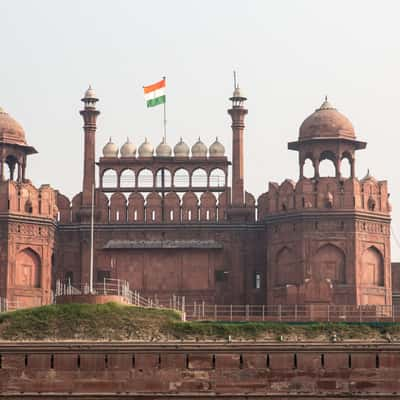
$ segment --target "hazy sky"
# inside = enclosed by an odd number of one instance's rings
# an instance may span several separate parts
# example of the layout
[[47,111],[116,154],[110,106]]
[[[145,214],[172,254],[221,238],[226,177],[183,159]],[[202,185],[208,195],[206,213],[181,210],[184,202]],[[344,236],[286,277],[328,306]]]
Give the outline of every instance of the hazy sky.
[[[162,108],[146,109],[141,87],[167,75],[168,141],[173,146],[181,135],[191,146],[199,135],[209,145],[218,135],[230,154],[230,119],[226,111],[232,91],[232,69],[238,69],[240,83],[248,98],[249,111],[245,136],[245,162],[246,188],[257,197],[266,190],[269,182],[298,177],[297,153],[287,151],[287,142],[297,138],[299,124],[329,95],[330,101],[354,123],[358,139],[368,141],[368,148],[357,153],[357,176],[363,177],[368,167],[376,178],[388,180],[393,208],[393,230],[400,238],[400,204],[398,156],[400,89],[400,1],[337,0],[333,1],[279,0],[242,1],[228,0],[174,1],[94,0],[76,1],[34,0],[0,0],[1,25],[0,104],[25,127],[29,143],[37,148],[40,154],[30,157],[27,174],[35,184],[49,183],[70,197],[81,190],[83,142],[80,99],[90,82],[100,98],[98,106],[101,111],[98,121],[97,156],[110,135],[120,146],[128,135],[138,146],[146,135],[155,146],[162,136]],[[400,259],[400,248],[394,239],[392,245],[393,259]]]

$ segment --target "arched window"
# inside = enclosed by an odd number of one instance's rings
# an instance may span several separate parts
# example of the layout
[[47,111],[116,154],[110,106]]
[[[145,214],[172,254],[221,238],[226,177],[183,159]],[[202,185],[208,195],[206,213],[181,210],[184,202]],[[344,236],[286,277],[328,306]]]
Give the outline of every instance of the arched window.
[[350,160],[346,157],[344,157],[341,162],[340,168],[341,170],[341,177],[346,179],[351,177],[351,165]]
[[116,188],[118,184],[118,180],[117,173],[115,170],[111,169],[104,171],[102,178],[102,184],[103,188]]
[[151,170],[147,169],[144,169],[140,171],[138,177],[138,187],[142,188],[146,188],[153,187],[153,174]]
[[170,171],[167,169],[163,168],[159,170],[158,169],[156,176],[156,187],[171,187],[172,180]]
[[313,178],[315,174],[314,167],[311,159],[309,158],[307,158],[304,163],[303,168],[303,176],[306,178]]
[[335,160],[335,155],[330,151],[325,151],[320,154],[319,172],[319,176],[322,177],[335,177],[336,175]]
[[28,288],[40,288],[41,272],[41,265],[40,258],[33,250],[29,249],[24,249],[17,254],[16,258],[15,281],[16,286]]
[[192,173],[192,187],[206,187],[207,185],[207,172],[204,170],[199,168],[199,169],[194,170]]
[[135,185],[135,176],[134,171],[130,170],[131,169],[127,169],[123,171],[122,172],[120,176],[120,186],[124,188],[127,187],[134,187]]
[[221,187],[225,186],[225,172],[221,169],[215,169],[211,171],[210,178],[210,186],[213,187]]
[[384,286],[384,267],[383,258],[380,252],[376,248],[372,246],[367,249],[363,254],[362,259],[362,277],[361,281],[363,285],[372,286]]
[[319,173],[320,177],[335,177],[336,175],[335,165],[334,165],[333,161],[332,161],[328,159],[325,159],[321,161],[319,165]]
[[187,170],[181,168],[181,169],[176,170],[174,174],[174,186],[177,187],[189,187],[189,174]]
[[18,172],[18,168],[19,168],[17,159],[14,156],[10,155],[6,158],[4,166],[4,175],[6,180],[16,180]]

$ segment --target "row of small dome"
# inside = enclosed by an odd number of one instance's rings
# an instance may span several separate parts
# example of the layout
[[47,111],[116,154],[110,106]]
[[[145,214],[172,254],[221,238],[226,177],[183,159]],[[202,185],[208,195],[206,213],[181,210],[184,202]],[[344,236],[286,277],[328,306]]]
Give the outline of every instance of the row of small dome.
[[[136,146],[127,137],[127,140],[119,150],[118,146],[110,138],[108,143],[103,148],[103,157],[110,158],[118,157],[118,152],[122,158],[136,157]],[[199,137],[198,141],[192,146],[191,151],[192,157],[207,157],[208,152],[210,157],[224,157],[225,153],[225,147],[219,142],[218,138],[213,142],[209,148],[203,143]],[[172,147],[167,143],[164,137],[160,144],[156,148],[155,152],[157,157],[172,157]],[[138,148],[138,157],[152,157],[154,154],[154,148],[146,137],[145,140]],[[175,157],[189,157],[190,149],[188,145],[181,139],[174,147],[173,151]]]

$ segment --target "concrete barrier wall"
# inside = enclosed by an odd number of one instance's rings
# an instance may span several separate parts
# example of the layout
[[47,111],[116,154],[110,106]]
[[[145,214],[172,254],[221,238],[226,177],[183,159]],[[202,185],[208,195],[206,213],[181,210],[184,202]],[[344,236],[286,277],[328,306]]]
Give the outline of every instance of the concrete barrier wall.
[[153,394],[160,398],[184,394],[192,398],[198,395],[235,396],[289,395],[316,396],[329,394],[335,398],[376,398],[379,393],[379,398],[400,398],[400,346],[387,344],[377,345],[319,345],[293,346],[229,344],[200,345],[176,344],[163,345],[71,344],[15,345],[0,345],[0,396],[19,398],[35,395],[55,394],[60,395],[111,394],[115,397],[123,394],[148,395]]

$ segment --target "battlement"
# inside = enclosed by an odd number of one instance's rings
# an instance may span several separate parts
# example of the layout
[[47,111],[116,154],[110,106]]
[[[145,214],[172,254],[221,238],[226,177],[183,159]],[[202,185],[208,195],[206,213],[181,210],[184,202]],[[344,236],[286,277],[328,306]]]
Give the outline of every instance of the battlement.
[[[122,192],[116,192],[108,196],[99,189],[96,190],[95,203],[95,222],[100,223],[121,224],[125,223],[138,224],[156,224],[165,223],[169,224],[186,223],[210,223],[227,222],[227,210],[230,204],[230,188],[226,188],[226,190],[218,195],[210,191],[200,192],[188,191],[180,195],[171,191],[166,193],[152,192],[147,193],[133,192],[128,195]],[[78,223],[82,221],[83,217],[87,217],[91,213],[91,209],[82,209],[82,193],[77,194],[71,201],[65,196],[58,192],[57,201],[59,213],[59,222],[63,224]],[[254,197],[246,192],[246,206],[250,211],[251,221],[255,221],[256,215],[256,207]]]
[[48,185],[41,185],[38,189],[29,182],[4,181],[0,183],[0,212],[4,213],[15,214],[22,216],[37,217],[56,219],[57,213],[56,196],[54,190]]
[[387,181],[378,181],[371,177],[360,180],[356,178],[341,179],[328,177],[315,179],[303,178],[297,182],[287,179],[280,185],[274,182],[270,182],[268,192],[260,196],[258,201],[259,205],[259,212],[261,219],[268,215],[303,211],[344,210],[350,210],[363,211],[380,214],[389,214],[391,210],[387,185]]

